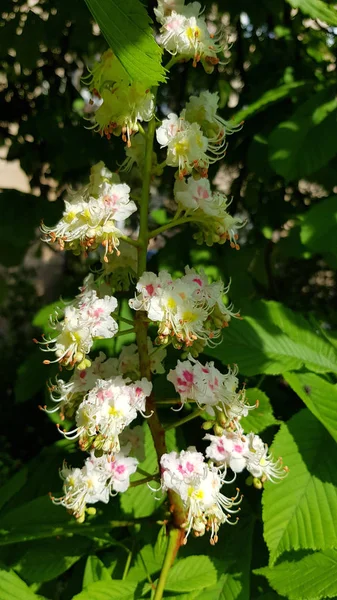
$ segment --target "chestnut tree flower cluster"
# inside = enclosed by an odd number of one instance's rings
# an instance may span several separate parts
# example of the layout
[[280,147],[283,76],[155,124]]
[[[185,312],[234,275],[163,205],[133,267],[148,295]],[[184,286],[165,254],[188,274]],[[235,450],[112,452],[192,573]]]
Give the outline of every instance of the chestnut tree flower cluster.
[[[167,492],[174,524],[182,530],[185,541],[190,533],[201,536],[208,530],[212,544],[217,541],[220,525],[235,521],[241,499],[239,491],[226,495],[225,489],[245,468],[252,478],[258,489],[267,481],[276,482],[286,474],[280,460],[274,460],[260,437],[243,429],[241,419],[258,406],[247,403],[245,388],[240,389],[237,366],[229,367],[225,374],[199,356],[205,348],[215,346],[224,337],[232,319],[241,316],[227,300],[229,289],[221,280],[211,281],[204,271],[186,267],[179,277],[164,270],[155,273],[147,270],[147,248],[150,239],[158,234],[148,229],[148,210],[151,178],[159,175],[157,153],[163,152],[165,159],[161,166],[175,169],[175,181],[172,191],[177,210],[167,228],[187,222],[193,225],[197,242],[209,245],[225,243],[238,250],[238,232],[245,223],[230,212],[230,200],[212,188],[208,175],[209,165],[225,157],[229,137],[237,128],[218,115],[218,95],[205,90],[192,96],[180,114],[171,113],[159,123],[155,103],[156,90],[146,89],[141,82],[131,81],[112,51],[108,50],[89,74],[88,84],[97,107],[93,114],[94,128],[107,137],[121,135],[126,155],[118,175],[102,162],[92,166],[86,186],[70,193],[66,199],[62,219],[53,227],[42,225],[43,239],[49,244],[85,257],[95,252],[100,262],[100,270],[86,278],[78,296],[50,317],[54,335],[43,339],[41,348],[52,355],[44,363],[59,362],[60,374],[49,386],[51,404],[45,407],[46,412],[59,412],[59,432],[68,439],[76,440],[85,455],[83,467],[63,466],[60,473],[63,481],[63,494],[52,501],[63,506],[81,523],[93,504],[109,501],[110,496],[127,491],[142,454],[141,436],[137,423],[146,418],[157,451],[159,472],[145,477],[144,486],[151,479],[158,480],[162,493]],[[191,61],[197,69],[201,63],[208,74],[222,60],[224,48],[220,36],[209,34],[204,14],[198,2],[186,3],[182,0],[159,0],[155,11],[159,26],[159,43],[171,56],[168,69],[177,61]],[[205,435],[206,445],[204,455],[194,447],[167,452],[163,424],[159,421],[151,377],[166,374],[165,361],[168,345],[176,350],[176,366],[166,375],[182,407],[195,403],[199,409],[190,417],[205,414],[204,430],[214,431]],[[129,306],[135,316],[130,325],[136,336],[136,343],[124,347],[118,357],[108,357],[103,353],[93,354],[95,340],[120,337],[119,290],[129,293]],[[141,197],[134,200],[130,184],[134,167],[141,180]],[[136,235],[125,235],[127,220],[137,212],[139,217]],[[62,422],[73,421],[72,428],[64,427]]]

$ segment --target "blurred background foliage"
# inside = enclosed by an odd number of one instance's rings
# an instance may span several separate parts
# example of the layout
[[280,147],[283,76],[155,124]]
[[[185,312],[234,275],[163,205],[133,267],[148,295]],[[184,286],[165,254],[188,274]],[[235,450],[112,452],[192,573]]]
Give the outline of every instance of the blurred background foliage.
[[[154,242],[148,270],[167,268],[179,273],[185,264],[204,267],[209,275],[232,279],[230,298],[248,320],[232,324],[222,346],[212,354],[224,363],[237,362],[248,386],[261,388],[271,398],[276,418],[286,420],[301,408],[297,383],[283,373],[303,366],[317,373],[336,372],[327,347],[336,349],[337,331],[336,302],[337,162],[336,35],[337,19],[332,3],[276,0],[221,0],[205,2],[211,23],[221,20],[229,42],[225,63],[210,76],[186,63],[174,67],[168,85],[161,88],[158,105],[163,115],[181,109],[189,96],[201,88],[219,92],[222,117],[245,123],[239,132],[230,137],[226,160],[210,169],[210,176],[216,187],[232,198],[232,211],[248,220],[240,236],[241,251],[224,246],[209,248],[195,246],[191,235],[177,231]],[[1,0],[0,52],[1,56],[0,137],[1,172],[0,277],[2,375],[0,481],[5,482],[9,475],[23,473],[20,468],[30,461],[24,482],[17,481],[10,495],[18,506],[59,487],[57,470],[68,445],[60,440],[54,424],[36,408],[45,403],[46,368],[31,341],[45,327],[49,311],[43,306],[74,295],[87,269],[82,260],[41,247],[38,226],[40,220],[53,225],[62,211],[62,200],[69,185],[77,186],[87,179],[90,166],[102,159],[113,171],[124,158],[120,139],[105,140],[91,130],[89,96],[82,78],[107,47],[83,0]],[[77,563],[57,584],[45,584],[42,593],[49,598],[66,600],[78,591],[83,572],[79,557],[109,545],[95,522],[95,535],[68,540],[52,574],[32,576],[27,549],[15,554],[15,538],[11,539],[12,564],[27,583],[50,581]],[[153,181],[152,226],[163,224],[172,205],[173,173],[167,168],[161,181]],[[265,580],[256,576],[252,593],[243,583],[243,597],[282,597],[267,590]],[[101,562],[85,568],[119,570],[116,554],[109,548]],[[45,522],[49,520],[48,502],[32,509],[33,518],[45,510]],[[34,545],[41,560],[48,546]],[[322,376],[321,381],[335,384],[335,375]],[[29,490],[15,496],[29,477]],[[253,536],[251,523],[243,521],[249,536]],[[144,543],[150,542],[149,533],[142,532]],[[184,432],[187,439],[192,438],[190,428]],[[290,338],[292,346],[283,351]]]

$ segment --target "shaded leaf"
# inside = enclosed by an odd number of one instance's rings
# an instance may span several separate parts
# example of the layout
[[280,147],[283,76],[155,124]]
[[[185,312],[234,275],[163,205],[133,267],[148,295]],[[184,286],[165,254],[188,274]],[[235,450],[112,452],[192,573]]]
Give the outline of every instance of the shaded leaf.
[[337,196],[333,196],[322,200],[310,208],[304,216],[301,224],[300,231],[301,242],[315,253],[331,252],[337,254],[336,244],[337,234]]
[[84,588],[91,584],[95,582],[104,580],[111,581],[111,577],[107,569],[101,560],[95,555],[90,555],[92,556],[88,556],[85,567],[83,579],[83,586]]
[[251,117],[260,112],[266,108],[271,104],[281,101],[285,98],[289,97],[290,93],[295,90],[303,88],[306,84],[302,81],[298,82],[293,82],[285,84],[273,89],[266,92],[257,100],[251,104],[234,115],[233,120],[238,123]]
[[336,147],[333,141],[337,131],[337,101],[334,90],[327,89],[316,94],[299,107],[288,121],[281,122],[271,134],[269,138],[270,149],[269,154],[269,161],[274,170],[288,181],[306,176],[320,169],[336,154]]
[[52,540],[45,539],[27,543],[22,545],[22,551],[20,557],[12,566],[19,575],[25,579],[28,583],[50,581],[66,571],[81,558],[81,556],[87,553],[93,545],[92,541],[76,535],[68,539],[58,537]]

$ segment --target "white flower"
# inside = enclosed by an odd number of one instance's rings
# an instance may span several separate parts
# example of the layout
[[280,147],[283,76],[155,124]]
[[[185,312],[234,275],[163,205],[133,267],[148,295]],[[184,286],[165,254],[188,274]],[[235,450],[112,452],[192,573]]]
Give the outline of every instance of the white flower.
[[234,432],[230,432],[224,431],[223,436],[218,436],[207,434],[203,439],[210,440],[210,444],[206,450],[206,456],[213,461],[219,464],[230,468],[236,473],[242,472],[247,466],[247,451],[248,445],[247,440],[241,430]]
[[239,249],[240,247],[237,242],[238,236],[238,229],[245,225],[239,218],[233,217],[227,212],[230,202],[223,194],[217,193],[212,193],[209,181],[208,179],[195,180],[192,176],[186,180],[176,180],[174,190],[175,198],[178,205],[179,212],[185,212],[186,216],[192,214],[199,231],[193,236],[200,244],[204,242],[210,246],[214,243],[224,244],[228,239],[232,248]]
[[117,307],[117,300],[112,296],[107,295],[102,298],[98,298],[96,291],[89,288],[77,296],[73,304],[65,307],[63,320],[59,321],[56,314],[53,324],[54,329],[59,332],[53,339],[46,340],[41,344],[46,346],[42,350],[49,351],[54,351],[56,355],[55,361],[45,360],[44,363],[58,362],[63,365],[71,367],[77,366],[81,370],[87,368],[92,363],[85,357],[90,351],[95,337],[110,338],[114,336],[118,330],[118,326],[111,314]]
[[216,415],[216,410],[223,412],[228,423],[243,416],[247,416],[249,410],[256,408],[256,405],[252,406],[245,404],[245,390],[237,392],[238,383],[236,366],[233,371],[228,367],[228,374],[223,374],[215,367],[213,362],[209,362],[203,365],[189,354],[188,360],[182,362],[178,361],[177,366],[168,373],[167,378],[174,386],[181,399],[183,404],[189,400],[195,401],[200,408],[205,409],[210,415]]
[[174,491],[180,496],[187,511],[186,530],[186,539],[191,530],[197,535],[203,535],[206,530],[211,532],[211,543],[216,543],[218,529],[221,524],[229,521],[229,514],[237,511],[231,507],[236,505],[237,496],[231,499],[221,494],[220,490],[225,481],[223,475],[215,468],[206,464],[203,455],[191,447],[186,451],[182,451],[179,455],[176,451],[163,455],[161,459],[162,478],[161,483],[163,491],[170,489]]
[[80,447],[84,450],[94,448],[108,452],[118,452],[120,448],[119,436],[126,426],[136,419],[138,412],[144,415],[146,404],[146,399],[152,391],[152,384],[145,378],[132,384],[129,380],[118,376],[105,380],[98,379],[95,385],[80,404],[75,415],[76,427],[70,431],[62,431],[63,435],[69,439],[80,438]]
[[127,490],[130,484],[129,477],[136,471],[138,462],[136,458],[127,457],[123,451],[115,455],[104,455],[98,458],[92,453],[90,457],[86,459],[84,466],[81,469],[77,468],[70,468],[64,463],[60,475],[64,482],[63,487],[64,496],[57,498],[52,497],[52,501],[56,504],[62,505],[77,518],[79,522],[83,522],[85,517],[86,505],[101,502],[108,503],[110,495],[119,492],[123,492]]
[[167,147],[167,154],[166,161],[167,165],[178,168],[180,179],[195,170],[200,172],[204,177],[207,173],[207,169],[209,164],[215,159],[206,152],[210,149],[208,139],[204,136],[200,127],[197,123],[191,123],[184,119],[180,118],[173,114],[170,114],[168,119],[164,119],[161,126],[157,130],[156,134],[158,143],[163,147]]
[[213,36],[209,33],[204,16],[201,13],[201,5],[197,2],[193,2],[184,6],[182,2],[177,2],[165,7],[167,3],[160,2],[156,14],[156,15],[162,26],[160,32],[159,43],[170,53],[186,60],[192,59],[195,67],[200,60],[207,73],[211,73],[214,69],[214,65],[219,64],[219,59],[217,55],[224,50],[223,46],[219,43],[220,39]]
[[255,434],[251,433],[247,435],[247,450],[246,454],[247,464],[247,469],[253,476],[255,478],[261,479],[262,483],[267,480],[273,481],[284,478],[287,472],[287,467],[283,467],[281,459],[274,461],[268,450],[267,444],[264,444],[260,437]]
[[183,8],[184,8],[185,0],[158,0],[158,7],[154,8],[154,12],[159,23],[163,23],[165,17],[171,14],[173,10],[176,12],[182,12]]
[[99,501],[107,503],[109,499],[109,490],[106,486],[106,478],[102,477],[100,471],[94,468],[92,464],[88,465],[88,458],[82,469],[76,468],[72,469],[67,467],[65,462],[61,471],[60,475],[64,482],[63,487],[64,496],[57,498],[52,497],[52,501],[63,506],[77,518],[80,522],[84,521],[86,505],[95,503]]
[[76,410],[83,397],[96,383],[97,379],[109,378],[118,374],[118,360],[114,358],[107,359],[104,353],[100,352],[98,357],[94,360],[88,368],[84,369],[75,369],[69,381],[67,382],[57,377],[54,384],[50,384],[49,389],[51,400],[58,405],[52,409],[44,409],[50,413],[60,410],[60,415],[62,420],[66,417],[71,418]]
[[223,119],[217,113],[219,101],[219,96],[217,92],[212,93],[207,90],[200,93],[199,96],[190,96],[188,103],[186,105],[183,115],[186,120],[190,122],[197,122],[200,126],[204,134],[215,144],[221,144],[225,142],[226,136],[240,130],[242,126],[241,124],[235,125],[230,122]]
[[119,238],[122,234],[115,224],[118,221],[125,220],[138,209],[135,204],[130,198],[130,189],[127,184],[119,182],[118,176],[114,175],[100,162],[91,169],[90,184],[72,195],[65,203],[65,209],[62,217],[58,224],[54,227],[41,226],[45,241],[49,243],[58,242],[61,249],[71,250],[76,254],[93,250],[101,245],[105,248],[104,261],[108,261],[107,256],[115,251],[118,253]]
[[105,484],[110,495],[113,495],[113,492],[125,492],[128,488],[130,484],[130,476],[137,471],[138,460],[132,457],[126,456],[124,452],[120,452],[113,455],[104,454],[100,457],[95,457],[94,453],[86,462],[91,463],[96,471],[98,471],[105,480]]
[[196,343],[206,344],[212,344],[214,339],[221,335],[221,329],[226,326],[232,316],[237,316],[231,309],[223,304],[223,296],[226,291],[222,282],[209,284],[206,276],[186,267],[186,276],[173,280],[166,271],[160,272],[158,276],[150,272],[145,272],[138,281],[137,287],[138,295],[129,301],[129,306],[135,310],[143,310],[147,312],[150,320],[158,323],[158,336],[157,340],[159,344],[172,342],[177,348],[190,348],[193,344],[196,351]]

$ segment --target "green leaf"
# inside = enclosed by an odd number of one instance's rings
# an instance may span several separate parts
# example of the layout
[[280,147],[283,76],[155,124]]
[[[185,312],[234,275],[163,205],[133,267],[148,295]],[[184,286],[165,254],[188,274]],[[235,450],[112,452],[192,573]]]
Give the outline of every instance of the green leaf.
[[91,584],[83,591],[73,597],[73,600],[134,600],[135,596],[134,595],[137,587],[136,583],[119,580],[112,580],[109,582],[105,581],[101,581]]
[[12,497],[16,495],[23,487],[27,483],[28,477],[28,471],[27,467],[24,467],[9,480],[5,485],[0,488],[0,509],[2,509]]
[[43,364],[44,356],[39,348],[36,348],[32,353],[28,355],[25,361],[19,366],[16,376],[16,380],[14,390],[16,403],[21,403],[33,398],[35,394],[45,387],[48,378],[52,379],[57,372],[57,368],[52,368],[56,366],[51,364],[52,372]]
[[[2,263],[6,266],[18,265],[22,260],[28,248],[29,243],[35,239],[35,230],[39,223],[43,214],[46,210],[52,208],[50,216],[53,217],[59,212],[58,202],[55,207],[45,199],[29,194],[23,193],[13,189],[3,190],[0,194],[0,212],[7,217],[1,219],[0,228],[0,252],[2,259]],[[15,234],[12,225],[15,222]]]
[[318,19],[321,21],[323,21],[329,25],[337,26],[337,13],[336,9],[332,6],[330,6],[325,2],[321,0],[287,0],[293,8],[299,8],[304,14],[308,15],[314,19]]
[[289,97],[290,93],[297,89],[302,88],[307,84],[301,80],[300,82],[293,82],[286,84],[280,86],[274,89],[266,91],[260,98],[251,104],[246,108],[241,110],[233,116],[233,122],[239,123],[253,116],[268,107],[272,104],[280,101],[284,99]]
[[337,252],[336,246],[337,230],[337,196],[332,196],[321,201],[309,209],[302,220],[300,231],[301,242],[306,246],[316,253],[333,252],[336,256]]
[[336,447],[335,443],[323,426],[308,410],[304,409],[291,418],[287,424],[283,424],[273,443],[271,451],[274,457],[282,456],[289,469],[289,475],[277,485],[268,483],[263,495],[263,508],[264,536],[270,552],[271,565],[285,551],[304,549],[321,550],[337,546],[337,474],[335,465]]
[[56,332],[51,326],[50,323],[50,316],[52,316],[57,312],[61,319],[65,306],[66,300],[59,300],[44,306],[35,314],[32,324],[36,327],[40,327],[45,334]]
[[127,578],[128,580],[140,582],[146,579],[148,580],[151,575],[160,571],[163,563],[167,544],[167,535],[165,525],[160,530],[155,546],[152,544],[147,544],[137,552],[134,564],[129,570]]
[[170,570],[168,576],[165,588],[167,591],[182,592],[187,592],[204,588],[213,585],[217,582],[217,571],[212,561],[208,556],[201,555],[199,556],[192,556],[178,560]]
[[[147,484],[131,487],[124,493],[120,495],[121,508],[128,516],[131,515],[135,518],[145,517],[151,515],[160,505],[164,498],[164,495],[158,500],[158,495],[150,490]],[[158,466],[157,457],[150,431],[147,423],[143,423],[144,434],[145,460],[138,466],[143,470],[151,474],[158,473]],[[171,429],[167,434],[166,440],[167,444],[171,449],[175,439],[175,431]],[[136,481],[145,477],[137,472],[131,477],[131,481]],[[153,486],[156,486],[155,481]]]
[[274,170],[288,181],[299,179],[319,170],[336,154],[336,147],[333,141],[337,133],[337,100],[334,90],[327,89],[317,93],[298,108],[289,120],[281,122],[273,131],[269,138],[270,149],[269,154],[269,161]]
[[327,382],[326,380],[312,373],[287,373],[283,376],[293,390],[303,401],[313,414],[329,432],[337,443],[337,386]]
[[110,532],[113,527],[118,527],[119,522],[110,521],[105,519],[103,522],[95,518],[92,522],[88,520],[81,524],[77,523],[75,519],[68,514],[63,507],[55,506],[48,496],[43,496],[25,504],[5,514],[0,520],[0,545],[5,545],[18,542],[23,542],[59,536],[72,536],[75,534],[84,536],[90,538],[97,538],[109,545],[113,544]]
[[12,571],[1,567],[0,572],[0,600],[37,600],[38,596],[30,589],[22,579]]
[[47,539],[26,543],[21,546],[22,550],[19,557],[12,566],[17,573],[29,583],[50,581],[66,571],[93,547],[93,542],[83,537],[75,536],[68,539],[58,537],[52,540]]
[[247,401],[250,405],[254,405],[258,399],[259,404],[256,409],[249,411],[248,416],[242,418],[240,422],[245,432],[249,433],[250,432],[258,433],[270,426],[279,424],[280,422],[274,417],[270,401],[266,394],[257,388],[248,388],[246,391],[246,397]]
[[271,568],[267,567],[255,570],[254,573],[264,575],[268,580],[271,586],[280,594],[285,596],[290,600],[319,600],[323,598],[335,598],[337,595],[337,550],[332,549],[311,554],[300,560],[294,561],[285,561],[275,567]]
[[331,372],[337,373],[337,354],[334,348],[322,337],[315,332],[303,316],[290,310],[280,303],[269,301],[260,301],[251,304],[249,315],[245,315],[241,321],[233,319],[223,335],[223,342],[214,348],[208,348],[204,350],[205,354],[218,358],[226,365],[233,361],[238,364],[241,373],[248,376],[264,373],[269,374],[277,374],[300,369],[305,365],[308,369],[318,373]]
[[254,520],[251,515],[243,515],[235,526],[226,531],[223,530],[219,532],[219,542],[212,552],[212,559],[214,554],[218,575],[218,582],[213,586],[209,587],[201,592],[198,596],[198,600],[250,600],[252,597],[250,586],[250,580],[252,553],[252,546],[254,526]]
[[88,556],[85,567],[83,579],[83,586],[84,588],[95,582],[104,580],[111,581],[111,578],[109,573],[103,562],[95,555],[90,555],[92,556]]
[[[135,518],[149,516],[159,505],[158,499],[156,501],[155,495],[146,484],[129,488],[126,492],[120,495],[120,501],[122,510],[128,515],[131,515]],[[146,422],[143,424],[144,434],[145,459],[139,466],[139,467],[150,474],[158,472],[157,458],[151,434]],[[136,481],[145,477],[137,472],[135,475],[131,477],[131,481]]]
[[146,10],[139,0],[85,0],[90,10],[98,24],[106,40],[132,80],[142,81],[149,87],[165,81],[165,71],[161,64],[162,51],[155,41],[153,32],[150,26],[151,21]]

